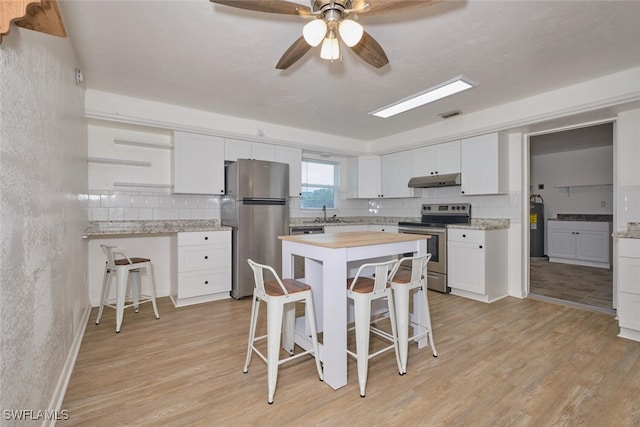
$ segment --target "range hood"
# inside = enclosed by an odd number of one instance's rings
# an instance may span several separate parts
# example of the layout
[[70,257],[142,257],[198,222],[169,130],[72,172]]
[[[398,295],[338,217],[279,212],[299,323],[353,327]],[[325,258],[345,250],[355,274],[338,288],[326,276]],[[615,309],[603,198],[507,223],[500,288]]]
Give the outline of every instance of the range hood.
[[424,188],[437,187],[454,186],[461,185],[461,177],[460,173],[453,173],[455,174],[432,175],[428,176],[414,177],[410,179],[408,183],[408,187],[415,188]]

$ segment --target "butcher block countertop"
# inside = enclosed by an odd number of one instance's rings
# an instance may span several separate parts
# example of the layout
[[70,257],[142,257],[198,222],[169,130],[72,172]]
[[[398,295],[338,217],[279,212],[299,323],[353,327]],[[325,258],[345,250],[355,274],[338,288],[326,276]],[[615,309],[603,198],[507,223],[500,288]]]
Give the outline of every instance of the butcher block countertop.
[[279,236],[280,240],[306,244],[333,249],[357,247],[384,244],[422,240],[431,237],[427,235],[417,235],[397,233],[361,231],[363,232],[348,232],[338,233]]

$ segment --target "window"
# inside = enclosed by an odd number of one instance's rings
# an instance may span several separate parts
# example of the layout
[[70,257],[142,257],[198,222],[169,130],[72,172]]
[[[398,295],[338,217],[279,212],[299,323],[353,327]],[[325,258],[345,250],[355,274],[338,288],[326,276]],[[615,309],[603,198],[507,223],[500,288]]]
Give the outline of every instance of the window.
[[302,160],[302,195],[300,205],[301,209],[320,209],[324,206],[329,209],[336,208],[337,179],[338,167],[336,163],[326,161]]

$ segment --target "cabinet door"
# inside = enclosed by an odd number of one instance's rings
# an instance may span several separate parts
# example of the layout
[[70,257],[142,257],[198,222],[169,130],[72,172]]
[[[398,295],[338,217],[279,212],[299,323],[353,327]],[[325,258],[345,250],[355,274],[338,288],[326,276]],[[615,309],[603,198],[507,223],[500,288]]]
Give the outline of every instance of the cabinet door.
[[231,139],[225,138],[225,161],[236,161],[239,159],[251,159],[251,142],[243,140],[235,139]]
[[289,164],[289,193],[290,197],[297,197],[301,196],[301,183],[302,177],[301,175],[302,149],[292,147],[276,146],[276,157],[278,162]]
[[479,248],[478,244],[448,241],[448,286],[453,288],[481,294],[485,294],[485,253],[483,248]]
[[411,177],[428,176],[434,174],[436,169],[436,152],[432,145],[415,149],[410,151],[410,171]]
[[380,156],[363,156],[361,157],[353,158],[349,160],[348,172],[349,176],[349,185],[348,198],[366,198],[368,199],[381,197],[381,184],[380,180],[381,176]]
[[573,231],[563,230],[555,230],[549,229],[547,236],[548,236],[547,251],[549,257],[568,258],[576,258],[576,236]]
[[337,226],[324,226],[324,233],[327,234],[349,232],[368,231],[368,225],[341,225]]
[[576,258],[582,260],[609,263],[609,237],[608,233],[583,231],[578,231],[576,235]]
[[253,142],[251,147],[252,153],[252,159],[258,160],[271,161],[277,161],[276,146],[271,144]]
[[436,157],[436,170],[437,174],[443,174],[460,173],[460,141],[454,141],[447,143],[434,145]]
[[224,142],[222,138],[206,135],[181,132],[174,132],[173,169],[173,193],[200,194],[224,194]]
[[408,187],[408,182],[411,177],[411,171],[409,166],[411,162],[411,151],[400,152],[381,156],[381,194],[386,198],[394,198],[413,197],[413,189]]
[[508,144],[505,136],[498,134],[490,134],[461,140],[461,190],[463,195],[502,194],[508,193]]

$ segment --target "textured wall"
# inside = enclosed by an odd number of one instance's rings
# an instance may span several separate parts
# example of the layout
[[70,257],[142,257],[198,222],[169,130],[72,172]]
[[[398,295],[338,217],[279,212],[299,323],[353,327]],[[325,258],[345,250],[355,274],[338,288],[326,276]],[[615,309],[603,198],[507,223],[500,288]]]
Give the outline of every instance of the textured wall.
[[[63,39],[13,27],[0,46],[0,366],[0,409],[46,410],[49,406],[70,351],[74,337],[82,326],[82,316],[89,305],[86,282],[87,244],[80,237],[86,225],[87,166],[86,161],[86,126],[84,122],[84,88],[75,84],[76,60],[69,39]],[[14,424],[1,413],[1,424]]]

